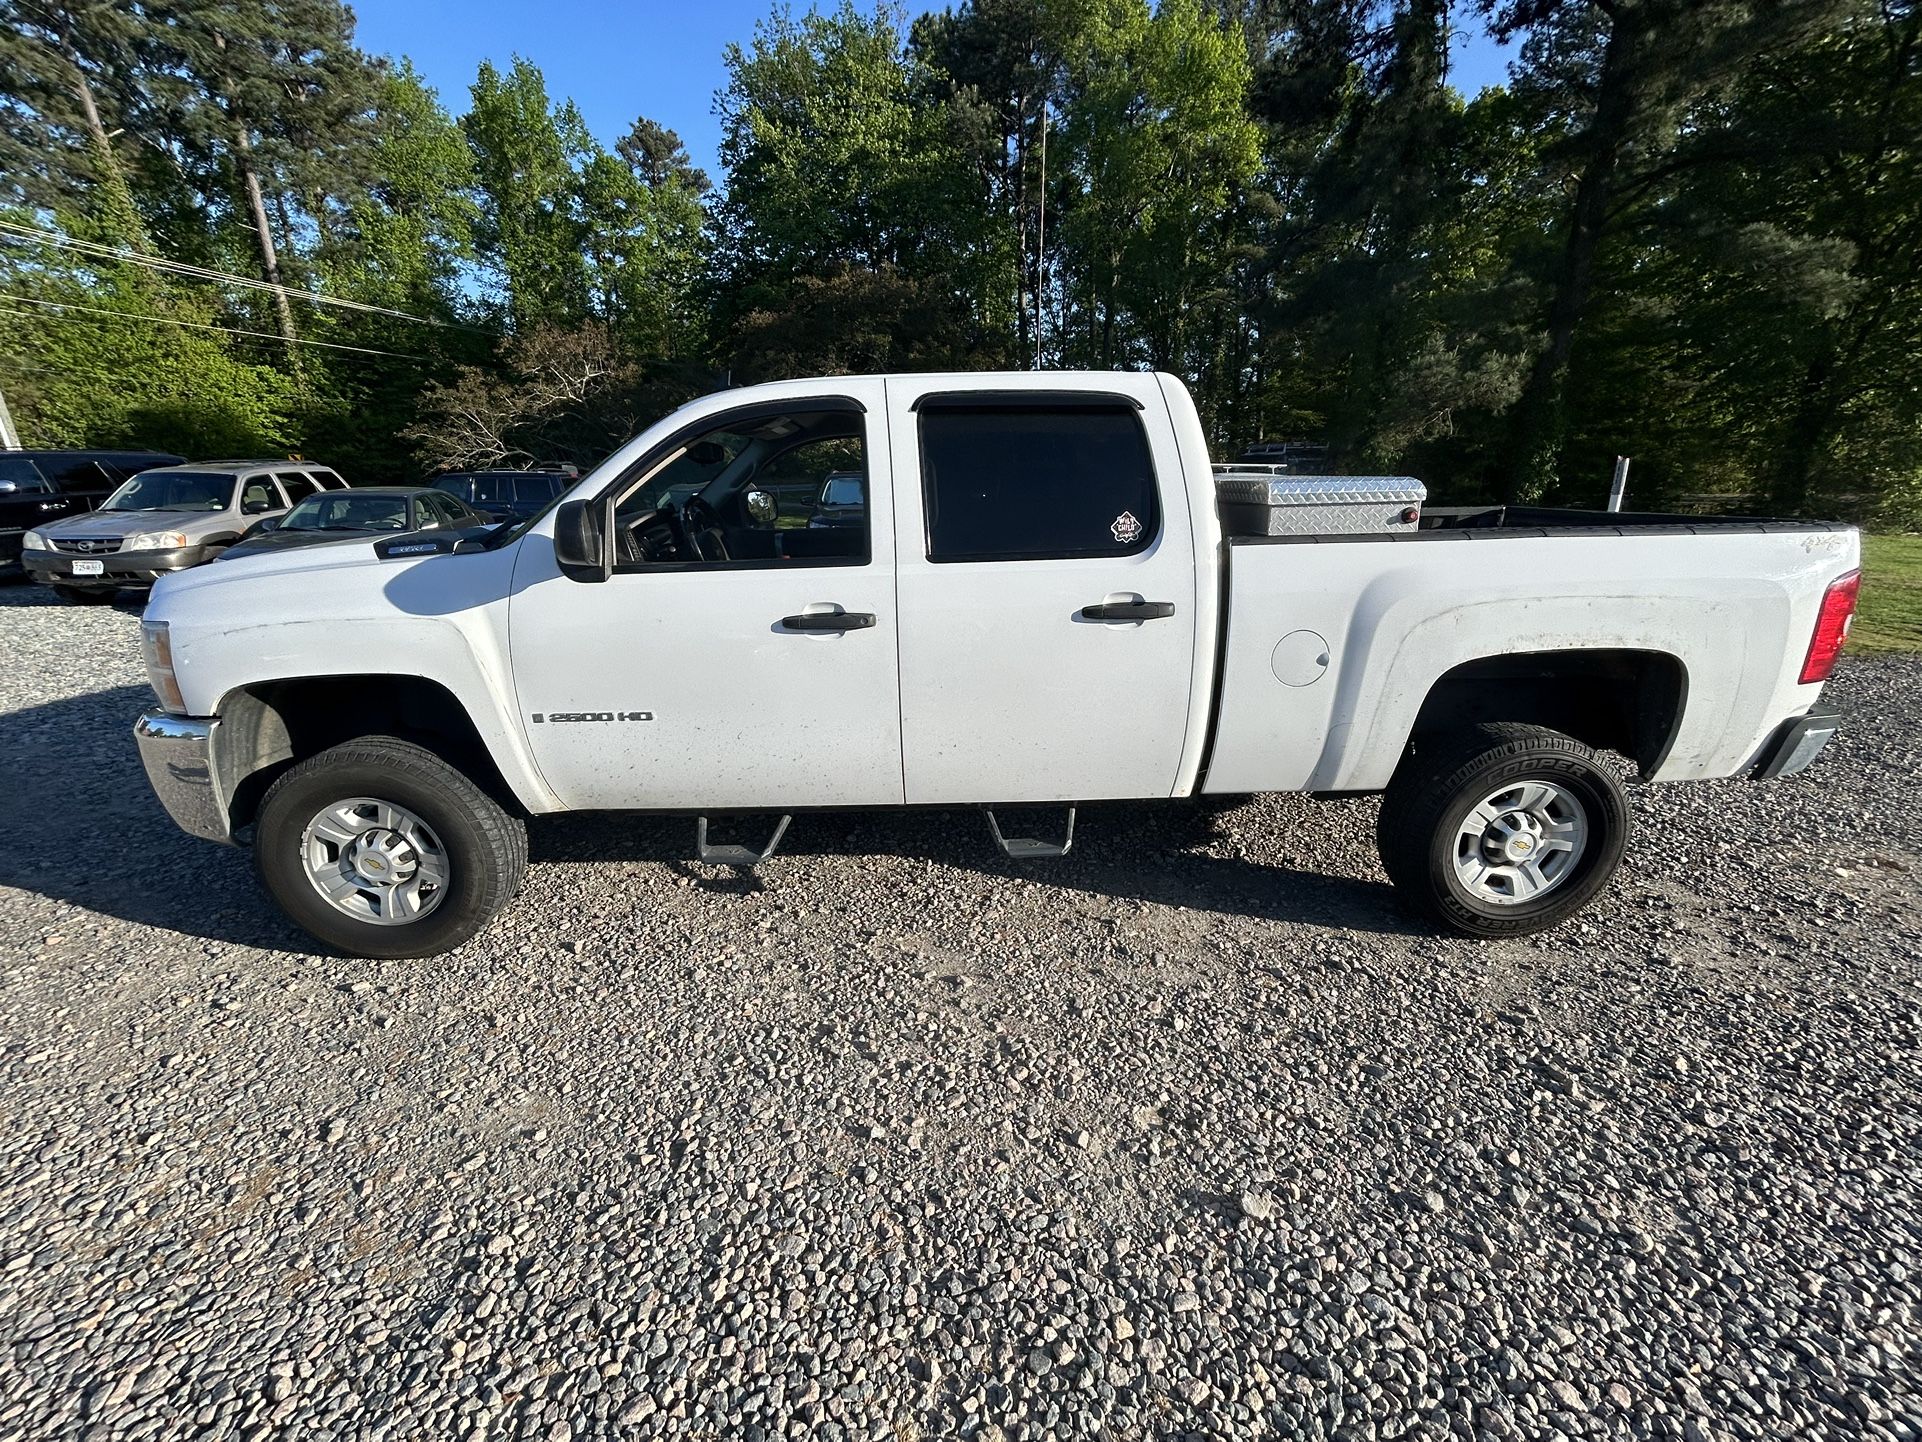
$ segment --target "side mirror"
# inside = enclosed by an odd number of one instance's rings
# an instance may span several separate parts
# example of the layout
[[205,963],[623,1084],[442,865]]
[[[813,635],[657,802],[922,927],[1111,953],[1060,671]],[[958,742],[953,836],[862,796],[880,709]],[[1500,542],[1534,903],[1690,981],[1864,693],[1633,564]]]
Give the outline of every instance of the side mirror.
[[565,502],[556,512],[554,543],[556,562],[564,575],[575,581],[596,583],[606,581],[613,572],[611,538],[603,506],[592,499]]
[[0,480],[0,494],[12,494],[17,490],[17,486],[15,482],[11,480]]
[[777,517],[777,503],[775,497],[767,491],[756,488],[748,490],[744,497],[744,504],[747,515],[754,524],[763,526],[772,525]]

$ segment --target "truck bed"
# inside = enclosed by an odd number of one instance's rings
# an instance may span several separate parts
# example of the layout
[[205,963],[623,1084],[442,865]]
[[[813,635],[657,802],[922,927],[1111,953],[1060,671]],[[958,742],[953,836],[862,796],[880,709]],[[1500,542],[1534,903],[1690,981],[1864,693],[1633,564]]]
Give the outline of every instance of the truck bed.
[[1419,529],[1390,534],[1226,538],[1226,635],[1222,646],[1217,729],[1203,790],[1228,793],[1297,789],[1325,792],[1377,790],[1392,776],[1427,695],[1453,671],[1485,657],[1526,658],[1581,650],[1680,669],[1680,713],[1665,741],[1642,761],[1645,780],[1689,780],[1738,775],[1750,767],[1782,719],[1806,713],[1820,692],[1797,678],[1826,586],[1860,564],[1854,528],[1836,523],[1510,507],[1426,510]]

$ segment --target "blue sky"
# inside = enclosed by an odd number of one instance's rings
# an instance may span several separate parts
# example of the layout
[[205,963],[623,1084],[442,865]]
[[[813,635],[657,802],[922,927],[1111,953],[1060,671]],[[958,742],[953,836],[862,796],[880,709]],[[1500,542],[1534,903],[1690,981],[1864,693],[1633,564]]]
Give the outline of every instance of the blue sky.
[[[723,49],[731,41],[746,41],[775,0],[362,0],[355,6],[361,47],[374,53],[409,57],[455,115],[466,112],[469,86],[483,58],[504,67],[515,53],[525,55],[543,69],[552,98],[573,97],[594,134],[610,146],[642,114],[678,131],[695,161],[717,177],[718,128],[712,97],[724,81]],[[1468,94],[1503,80],[1509,55],[1478,31],[1462,35],[1455,58],[1454,83]],[[911,14],[939,7],[910,2]]]

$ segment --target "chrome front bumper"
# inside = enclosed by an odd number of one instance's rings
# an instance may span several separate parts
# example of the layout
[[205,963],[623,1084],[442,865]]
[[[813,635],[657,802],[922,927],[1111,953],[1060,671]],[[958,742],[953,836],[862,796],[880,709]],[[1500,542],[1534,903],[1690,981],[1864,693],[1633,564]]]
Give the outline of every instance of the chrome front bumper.
[[229,844],[232,840],[228,808],[213,762],[212,741],[219,719],[179,717],[160,711],[148,711],[135,723],[134,734],[150,784],[173,821],[191,836]]

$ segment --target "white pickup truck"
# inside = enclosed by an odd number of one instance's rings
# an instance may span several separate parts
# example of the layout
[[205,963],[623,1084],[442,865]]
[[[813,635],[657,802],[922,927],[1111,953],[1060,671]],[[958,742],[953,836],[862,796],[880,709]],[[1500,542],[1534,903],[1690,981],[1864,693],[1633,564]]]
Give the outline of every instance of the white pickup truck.
[[[776,383],[704,396],[646,430],[534,519],[487,531],[352,540],[206,567],[159,583],[143,622],[148,668],[161,705],[135,727],[148,776],[178,824],[200,838],[250,837],[264,884],[294,921],[330,947],[379,958],[436,954],[468,939],[514,896],[526,866],[525,818],[587,808],[690,813],[703,859],[742,866],[766,859],[781,835],[773,818],[809,808],[982,807],[1009,855],[1058,855],[1072,838],[1073,802],[1282,791],[1384,794],[1377,837],[1388,874],[1416,908],[1441,925],[1479,937],[1522,934],[1569,916],[1609,881],[1623,854],[1627,811],[1613,751],[1650,782],[1787,774],[1805,767],[1839,724],[1817,701],[1854,609],[1859,537],[1846,526],[1502,508],[1422,514],[1414,482],[1304,478],[1213,468],[1196,410],[1178,379],[1152,374],[1029,373],[857,377]],[[708,815],[768,815],[765,848],[709,845]],[[1060,805],[1044,840],[1006,836],[993,807]],[[832,515],[819,504],[827,477],[840,478]]]

